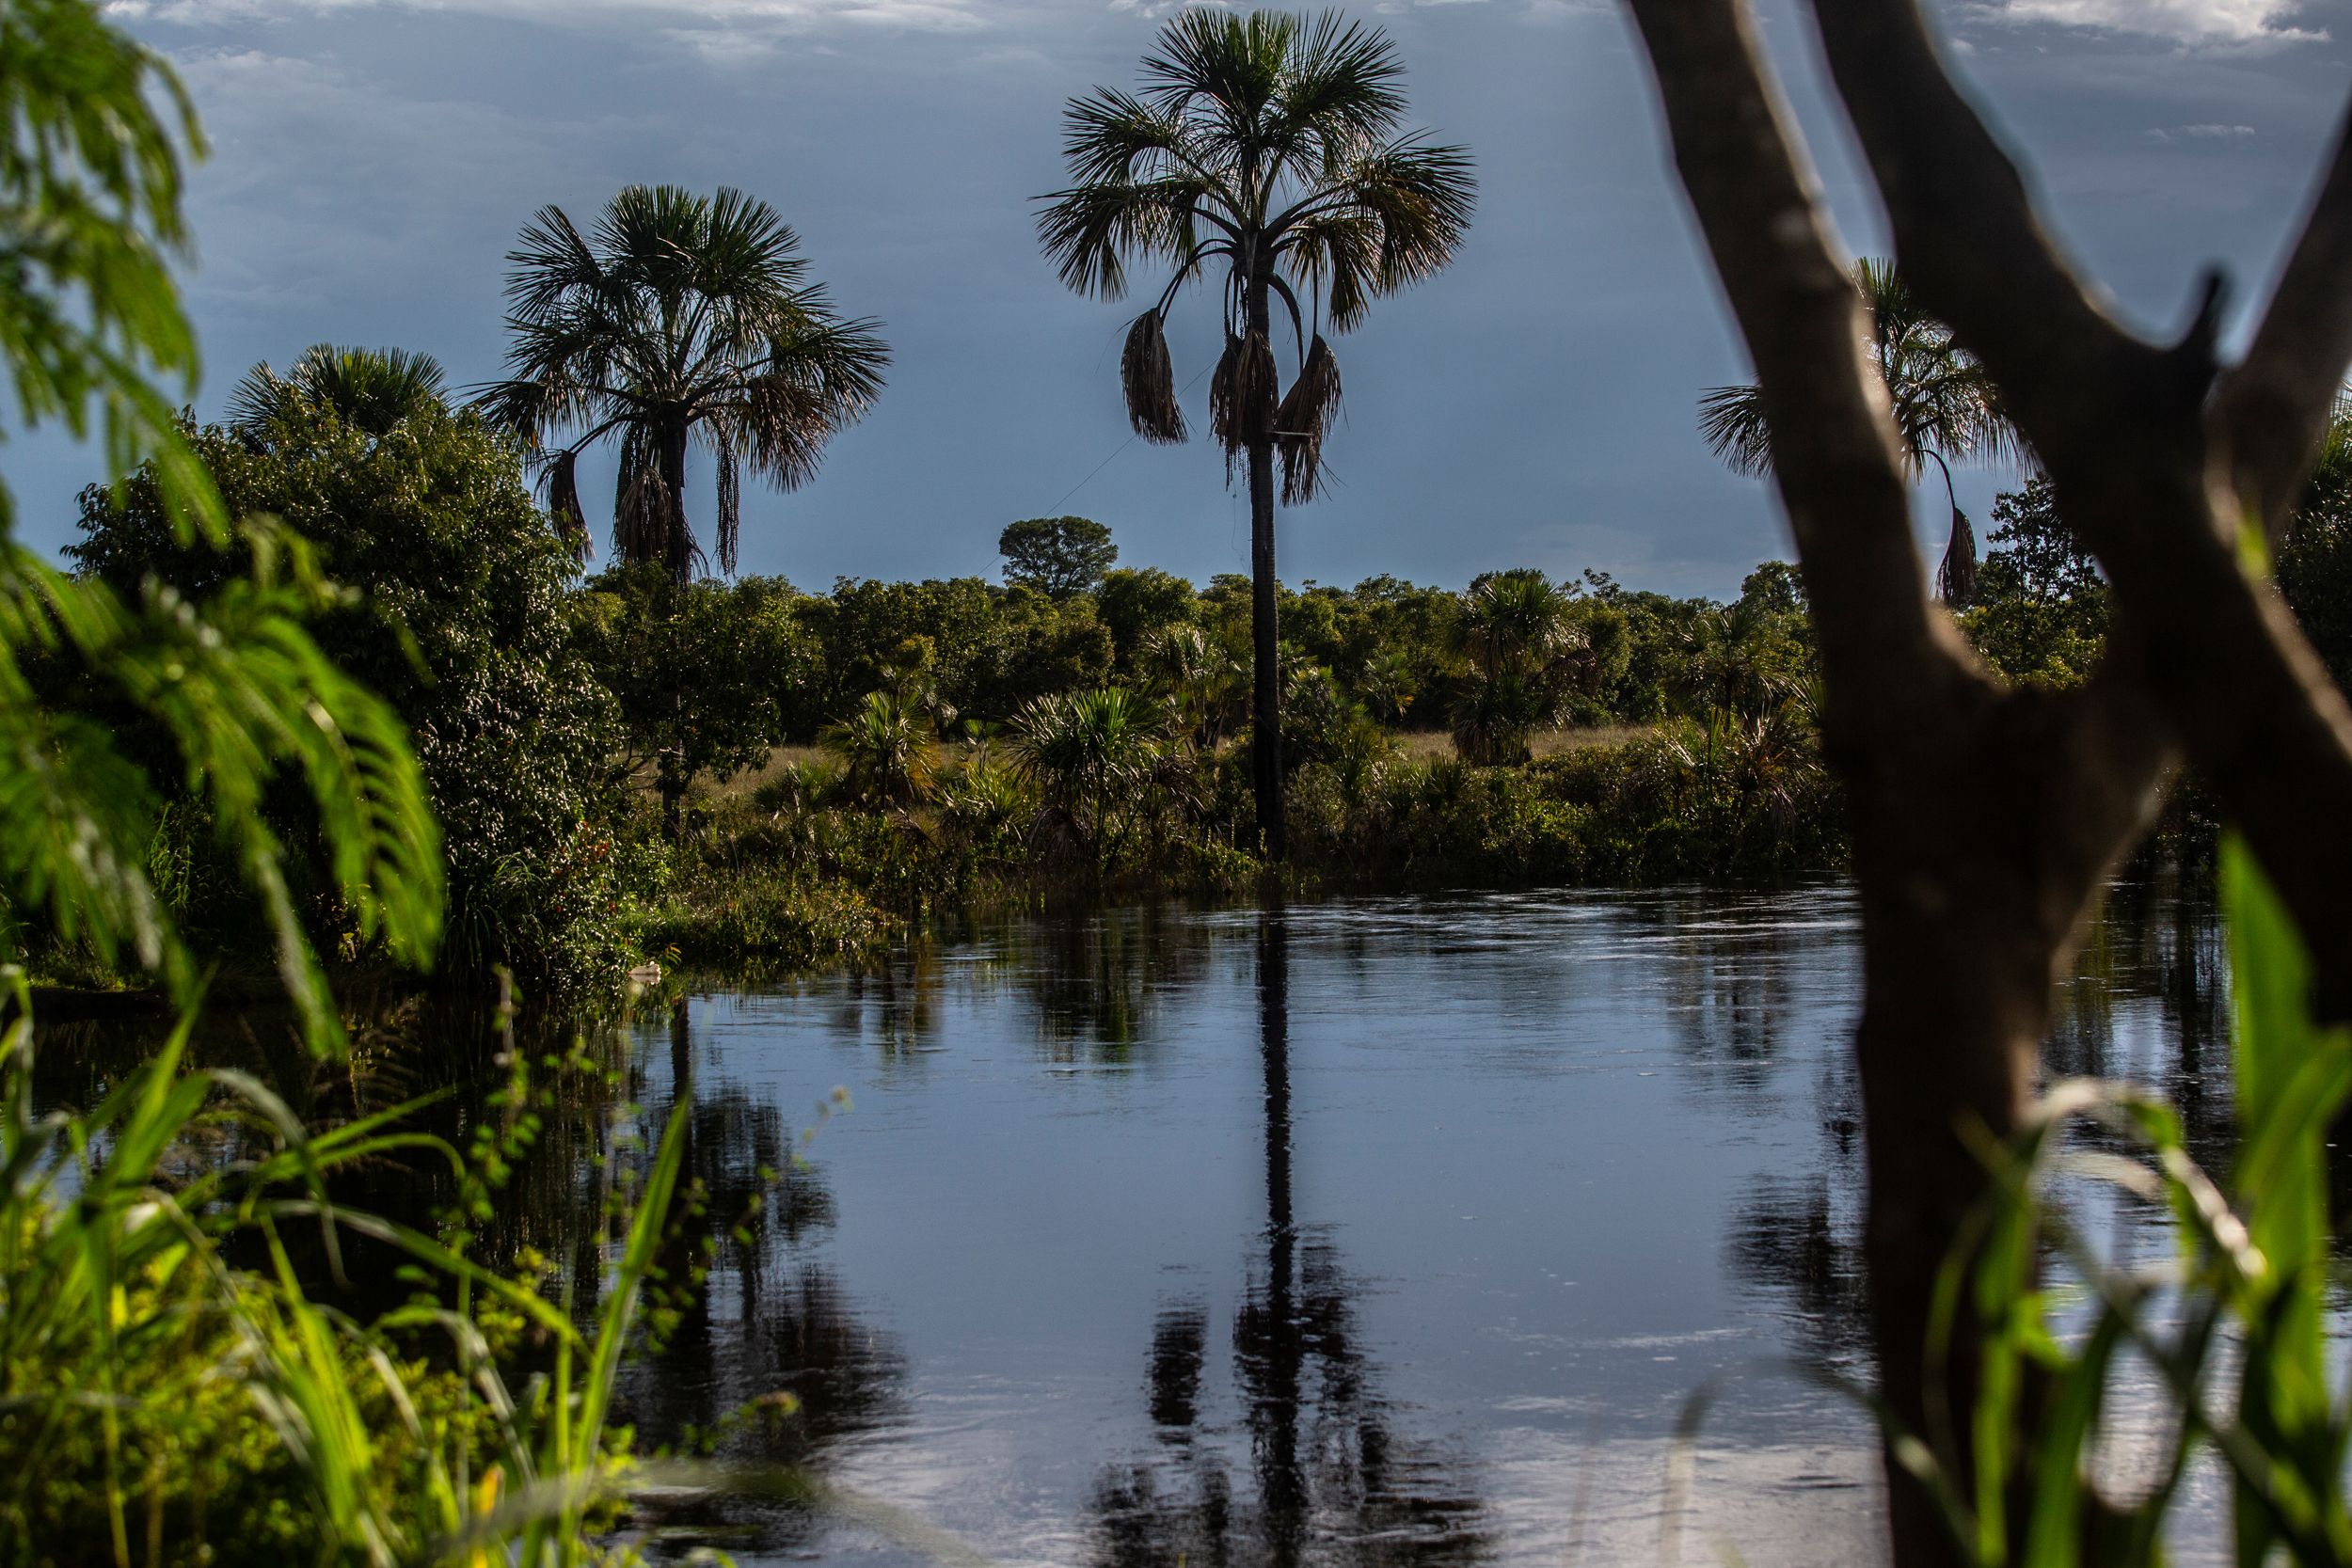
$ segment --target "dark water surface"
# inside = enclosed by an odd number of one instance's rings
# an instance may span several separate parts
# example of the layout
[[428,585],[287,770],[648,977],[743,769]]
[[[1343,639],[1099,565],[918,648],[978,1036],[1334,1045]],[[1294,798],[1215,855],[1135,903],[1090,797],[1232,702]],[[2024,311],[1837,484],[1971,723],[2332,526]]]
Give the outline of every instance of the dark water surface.
[[[791,1422],[727,1439],[737,1450],[785,1458],[904,1515],[747,1507],[680,1520],[675,1543],[709,1542],[746,1562],[920,1560],[901,1519],[946,1530],[1002,1563],[1607,1563],[1675,1560],[1763,1565],[1871,1562],[1879,1508],[1867,1420],[1799,1368],[1862,1373],[1858,1095],[1843,1044],[1859,999],[1856,914],[1848,892],[1826,889],[1751,895],[1689,892],[1368,899],[1240,911],[1130,911],[1013,924],[913,954],[883,975],[703,995],[633,1028],[640,1098],[659,1117],[685,1076],[696,1099],[694,1162],[722,1208],[784,1155],[837,1085],[854,1105],[821,1127],[780,1214],[721,1255],[707,1304],[628,1387],[644,1437],[658,1441],[783,1388],[804,1403]],[[2204,908],[2127,889],[2095,932],[2050,1048],[2054,1070],[2136,1076],[2166,1086],[2208,1147],[2228,1139],[2218,936]],[[1702,1387],[1714,1391],[1684,1482],[1677,1481],[1675,1425]]]

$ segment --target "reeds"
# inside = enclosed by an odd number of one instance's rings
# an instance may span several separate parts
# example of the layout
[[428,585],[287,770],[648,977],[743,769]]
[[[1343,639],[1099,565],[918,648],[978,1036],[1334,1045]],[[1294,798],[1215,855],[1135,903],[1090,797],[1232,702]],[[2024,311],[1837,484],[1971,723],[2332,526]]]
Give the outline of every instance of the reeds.
[[[313,1134],[261,1083],[231,1070],[182,1071],[190,1025],[183,1021],[161,1052],[87,1114],[33,1113],[30,990],[13,969],[0,977],[13,1008],[0,1049],[0,1542],[30,1558],[133,1563],[311,1560],[376,1564],[496,1560],[526,1568],[562,1568],[608,1558],[587,1530],[621,1479],[606,1428],[622,1357],[679,1179],[686,1114],[675,1110],[644,1184],[591,1336],[534,1290],[469,1258],[462,1232],[436,1236],[337,1206],[327,1181],[339,1168],[394,1157],[465,1164],[444,1141],[403,1128],[419,1101]],[[285,1242],[295,1227],[315,1227],[328,1270],[341,1274],[342,1239],[360,1235],[404,1253],[439,1293],[364,1324],[310,1298]],[[511,1387],[491,1339],[501,1321],[553,1342],[553,1368]],[[439,1336],[455,1370],[436,1370],[414,1348],[423,1336]],[[231,1238],[257,1243],[267,1267],[254,1273],[230,1262]]]
[[[2223,844],[2221,882],[2232,964],[2239,1145],[2226,1187],[2190,1159],[2173,1109],[2132,1085],[2075,1079],[2051,1087],[2013,1147],[1985,1150],[1998,1180],[1941,1276],[1932,1347],[1979,1344],[1981,1394],[1974,1410],[1931,1412],[1928,1432],[1890,1431],[1890,1450],[1937,1498],[1963,1560],[1988,1566],[2155,1565],[2164,1560],[2166,1531],[2194,1465],[2214,1459],[2228,1478],[2238,1563],[2352,1564],[2352,1521],[2344,1483],[2352,1433],[2352,1396],[2329,1387],[2326,1299],[2332,1270],[2325,1148],[2352,1089],[2352,1030],[2313,1022],[2311,962],[2286,911],[2240,841]],[[2093,1244],[2065,1194],[2102,1187],[2170,1214],[2170,1246],[2148,1257]],[[2128,1497],[2101,1485],[2098,1454],[2120,1444],[2137,1450],[2138,1481]],[[2063,1317],[2044,1274],[2054,1260],[2072,1277],[2088,1310]]]

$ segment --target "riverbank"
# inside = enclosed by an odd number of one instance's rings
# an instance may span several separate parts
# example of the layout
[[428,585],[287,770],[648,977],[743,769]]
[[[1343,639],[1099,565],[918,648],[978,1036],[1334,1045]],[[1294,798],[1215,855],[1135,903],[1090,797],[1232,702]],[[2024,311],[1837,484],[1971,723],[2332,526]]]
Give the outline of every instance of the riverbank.
[[876,800],[850,772],[815,756],[785,761],[752,789],[712,794],[692,805],[639,934],[645,958],[714,969],[747,963],[806,967],[874,959],[915,924],[971,911],[1169,896],[1234,897],[1273,886],[1295,895],[1467,888],[1653,886],[1673,883],[1769,883],[1837,873],[1847,853],[1836,800],[1806,734],[1778,727],[1681,723],[1604,735],[1524,762],[1483,767],[1383,737],[1356,756],[1308,762],[1291,780],[1288,863],[1275,867],[1248,850],[1245,753],[1232,744],[1155,767],[1115,793],[1062,790],[1011,769],[984,747],[958,748],[916,793]]

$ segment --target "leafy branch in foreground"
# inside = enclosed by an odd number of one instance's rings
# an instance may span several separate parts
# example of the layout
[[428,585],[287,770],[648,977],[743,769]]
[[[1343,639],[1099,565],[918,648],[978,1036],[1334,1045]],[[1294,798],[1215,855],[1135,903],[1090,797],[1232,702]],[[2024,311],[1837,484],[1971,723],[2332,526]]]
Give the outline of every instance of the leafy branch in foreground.
[[[391,712],[321,654],[301,622],[332,596],[296,539],[265,524],[249,525],[254,571],[201,610],[152,586],[129,601],[100,583],[65,578],[14,540],[4,490],[0,497],[0,957],[21,953],[27,920],[162,975],[183,1002],[192,997],[195,968],[145,870],[164,789],[118,745],[103,705],[127,703],[167,734],[186,789],[205,801],[272,925],[278,966],[315,1050],[335,1050],[342,1036],[288,887],[288,851],[262,801],[279,773],[298,775],[319,816],[328,878],[359,932],[419,962],[429,958],[438,935],[441,885],[438,841],[405,732]],[[150,375],[196,373],[196,346],[165,261],[183,244],[179,143],[199,146],[193,112],[166,64],[105,23],[88,0],[33,0],[0,15],[0,343],[19,418],[27,427],[56,420],[77,436],[102,431],[109,481],[119,489],[140,462],[151,463],[162,502],[183,542],[226,546],[231,536],[217,495]],[[151,95],[173,106],[171,122],[157,116]],[[35,685],[28,664],[56,677]]]

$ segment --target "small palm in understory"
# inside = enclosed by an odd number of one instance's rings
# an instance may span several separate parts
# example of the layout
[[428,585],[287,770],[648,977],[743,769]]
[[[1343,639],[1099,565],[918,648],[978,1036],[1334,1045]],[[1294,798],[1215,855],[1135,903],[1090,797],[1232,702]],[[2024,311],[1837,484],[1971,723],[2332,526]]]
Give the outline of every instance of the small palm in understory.
[[1454,716],[1454,736],[1458,752],[1470,762],[1491,765],[1524,759],[1534,732],[1557,722],[1589,651],[1586,641],[1567,617],[1573,594],[1538,571],[1524,569],[1482,575],[1470,584],[1454,635],[1458,651],[1470,659],[1471,679],[1458,699]]
[[1027,705],[1012,722],[1009,750],[1015,764],[1041,792],[1048,809],[1060,815],[1089,848],[1099,867],[1109,863],[1134,826],[1147,789],[1165,752],[1169,721],[1166,705],[1117,686],[1042,697]]
[[819,736],[820,745],[842,763],[844,788],[856,799],[902,806],[914,804],[928,796],[937,774],[931,723],[927,714],[891,691],[880,691],[869,694],[846,719],[826,727]]
[[1163,696],[1173,710],[1177,725],[1198,747],[1214,751],[1238,719],[1245,694],[1245,671],[1236,659],[1216,637],[1199,625],[1180,624],[1162,628],[1144,642],[1139,660],[1153,690]]

